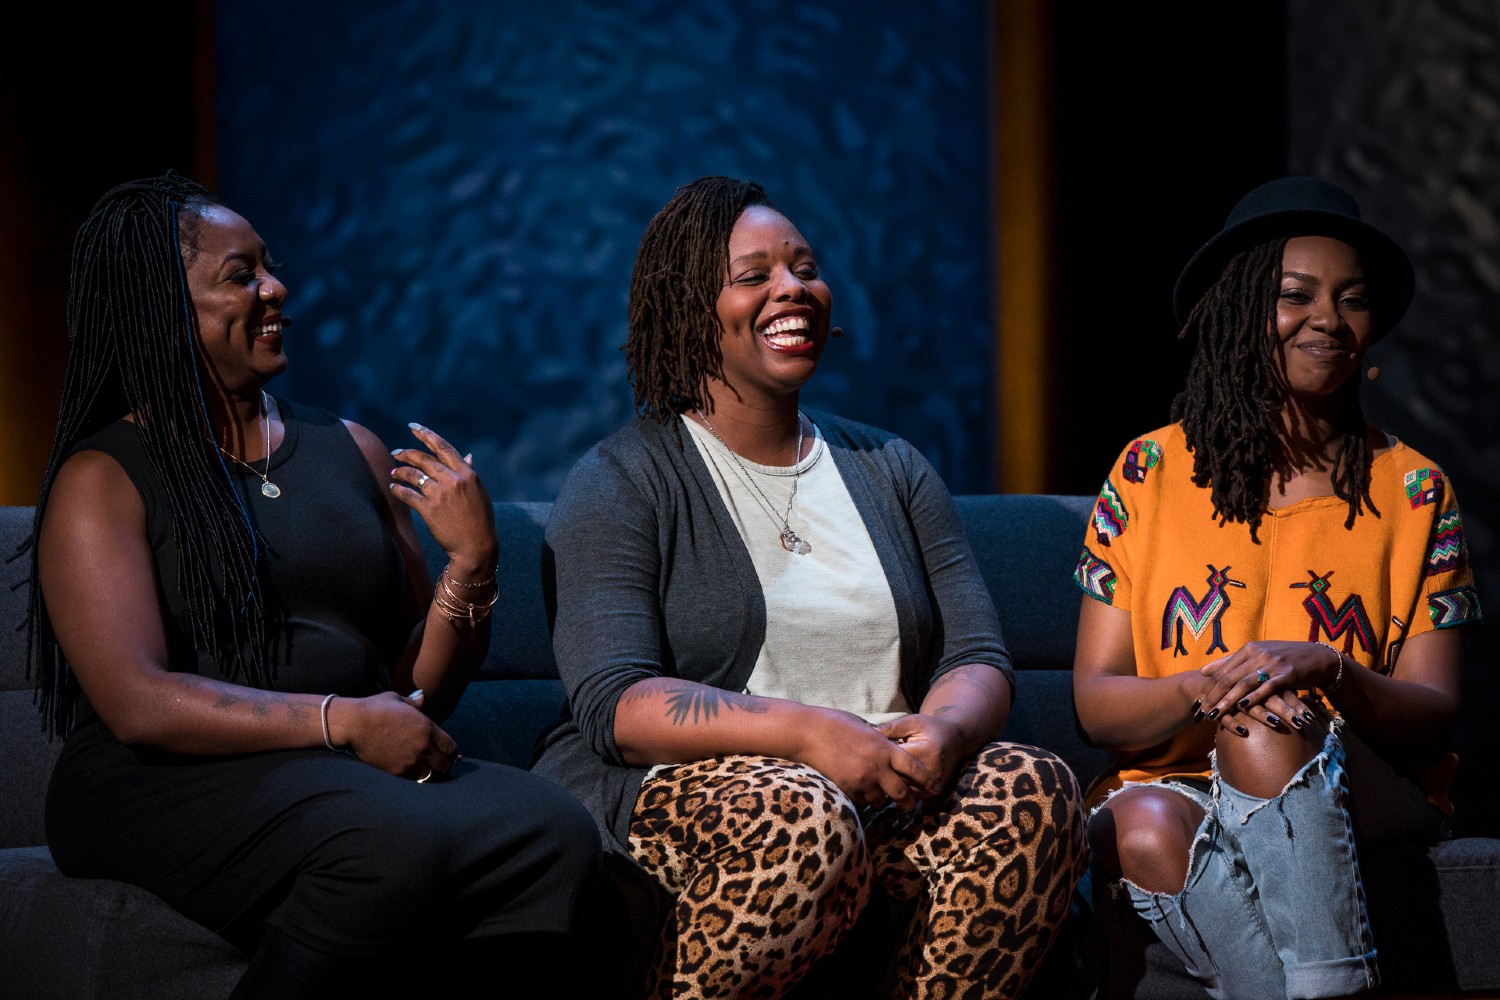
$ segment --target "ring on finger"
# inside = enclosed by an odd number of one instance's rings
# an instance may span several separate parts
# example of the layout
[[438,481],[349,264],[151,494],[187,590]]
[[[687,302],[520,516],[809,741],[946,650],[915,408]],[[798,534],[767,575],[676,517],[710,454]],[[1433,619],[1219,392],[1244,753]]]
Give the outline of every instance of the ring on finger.
[[417,482],[417,487],[420,491],[430,479],[431,477],[425,473],[422,473]]
[[1263,684],[1271,680],[1270,674],[1264,671],[1262,671],[1257,674],[1257,682]]

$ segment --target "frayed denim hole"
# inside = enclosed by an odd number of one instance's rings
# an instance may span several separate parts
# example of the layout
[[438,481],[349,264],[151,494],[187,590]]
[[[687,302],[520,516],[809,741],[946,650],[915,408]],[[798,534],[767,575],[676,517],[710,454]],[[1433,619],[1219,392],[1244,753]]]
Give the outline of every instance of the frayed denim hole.
[[[1314,774],[1327,779],[1332,765],[1335,774],[1342,770],[1342,764],[1334,760],[1335,754],[1342,758],[1342,747],[1341,732],[1343,721],[1341,716],[1334,716],[1319,753],[1305,764],[1288,780],[1275,797],[1262,800],[1240,817],[1239,824],[1244,825],[1260,810],[1274,804],[1282,815],[1288,837],[1293,836],[1290,820],[1286,818],[1284,810],[1284,798],[1287,792],[1296,787],[1308,784]],[[1216,801],[1219,793],[1219,779],[1216,761],[1213,756],[1217,751],[1211,751],[1211,761],[1213,765],[1213,788]],[[1254,797],[1239,793],[1248,799]]]
[[1219,823],[1206,813],[1191,841],[1184,884],[1181,889],[1174,892],[1159,892],[1147,889],[1123,877],[1115,881],[1110,887],[1114,899],[1129,897],[1129,891],[1133,890],[1153,900],[1179,900],[1187,891],[1195,879],[1202,875],[1202,871],[1195,871],[1200,844],[1210,844],[1214,842],[1216,834],[1209,831],[1211,823],[1214,831],[1219,830]]

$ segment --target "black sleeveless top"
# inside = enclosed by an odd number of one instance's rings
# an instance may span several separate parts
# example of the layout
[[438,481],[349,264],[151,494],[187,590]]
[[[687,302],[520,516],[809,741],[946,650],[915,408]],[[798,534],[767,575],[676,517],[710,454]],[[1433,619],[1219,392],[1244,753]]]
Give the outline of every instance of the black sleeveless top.
[[[236,463],[225,461],[260,541],[259,576],[266,606],[273,690],[363,696],[389,689],[389,668],[401,653],[415,621],[415,611],[403,607],[404,564],[390,527],[386,494],[346,427],[335,415],[315,408],[297,406],[276,397],[285,427],[284,439],[271,456],[268,476],[282,491],[275,500],[262,494],[262,478]],[[80,441],[73,451],[98,450],[117,460],[129,476],[143,500],[149,542],[155,555],[158,591],[163,604],[171,670],[221,676],[211,655],[195,650],[187,603],[178,589],[179,552],[174,537],[171,507],[146,453],[136,424],[121,420]]]

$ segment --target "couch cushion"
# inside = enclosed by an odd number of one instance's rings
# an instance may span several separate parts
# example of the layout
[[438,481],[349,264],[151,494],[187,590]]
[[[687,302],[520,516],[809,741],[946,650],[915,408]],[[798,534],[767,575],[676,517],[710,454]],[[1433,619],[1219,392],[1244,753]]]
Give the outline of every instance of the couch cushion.
[[1093,503],[1093,497],[995,494],[956,497],[954,501],[998,613],[1003,637],[1018,671],[1033,669],[1071,669],[1082,592],[1074,585],[1072,577]]
[[6,995],[39,1000],[107,997],[111,1000],[198,1000],[229,995],[245,966],[245,958],[236,948],[142,889],[115,881],[67,878],[58,873],[45,846],[0,851],[0,980]]

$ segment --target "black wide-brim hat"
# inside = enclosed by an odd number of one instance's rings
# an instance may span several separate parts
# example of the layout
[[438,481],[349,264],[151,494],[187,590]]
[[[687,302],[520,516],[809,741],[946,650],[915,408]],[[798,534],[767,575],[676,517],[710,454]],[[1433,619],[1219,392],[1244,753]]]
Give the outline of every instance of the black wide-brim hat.
[[1177,321],[1184,324],[1192,308],[1221,275],[1232,258],[1237,254],[1269,240],[1305,236],[1327,236],[1349,244],[1358,251],[1369,283],[1379,331],[1383,334],[1395,326],[1409,307],[1414,291],[1414,272],[1408,256],[1392,238],[1362,219],[1357,202],[1347,191],[1332,183],[1314,177],[1290,176],[1264,183],[1243,196],[1229,214],[1223,228],[1194,254],[1179,276],[1172,296]]

